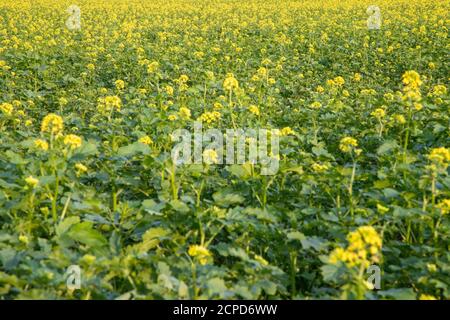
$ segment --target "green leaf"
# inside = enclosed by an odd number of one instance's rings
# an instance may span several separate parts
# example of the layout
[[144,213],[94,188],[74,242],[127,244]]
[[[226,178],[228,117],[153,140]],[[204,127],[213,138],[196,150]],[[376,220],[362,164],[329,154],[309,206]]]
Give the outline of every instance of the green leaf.
[[220,295],[218,296],[223,296],[225,293],[227,289],[227,288],[223,279],[215,277],[216,278],[209,279],[207,282],[207,286],[209,291],[211,295],[216,294]]
[[391,289],[383,291],[378,291],[378,294],[384,297],[387,297],[392,298],[396,300],[414,300],[416,299],[416,295],[414,291],[410,288],[398,288],[394,289]]
[[252,164],[247,164],[239,165],[235,164],[227,167],[227,170],[234,175],[239,178],[244,179],[250,178],[252,174],[251,165]]
[[214,200],[219,206],[228,207],[232,205],[239,204],[244,202],[244,197],[239,194],[232,193],[228,191],[221,191],[213,194],[213,198]]
[[190,209],[188,205],[187,205],[183,202],[179,200],[172,200],[170,203],[173,209],[179,212],[186,213],[190,211]]
[[77,216],[72,216],[66,218],[58,224],[58,225],[55,229],[57,235],[60,236],[70,229],[70,227],[80,222],[80,218]]
[[325,247],[326,245],[326,243],[324,239],[317,237],[307,237],[306,239],[302,239],[301,242],[303,248],[306,249],[306,250],[311,248],[317,251],[319,251]]
[[148,145],[138,142],[136,142],[129,145],[119,148],[117,153],[121,156],[132,156],[140,152],[144,154],[149,154],[151,149]]
[[99,232],[93,229],[92,228],[92,223],[87,221],[75,225],[68,231],[67,235],[72,239],[79,242],[84,244],[90,247],[99,247],[107,245],[107,241],[105,237]]
[[394,140],[389,140],[385,142],[377,149],[377,154],[380,155],[386,154],[392,150],[396,149],[398,146],[397,142]]
[[142,238],[142,242],[135,246],[138,250],[138,251],[142,253],[147,252],[158,245],[160,241],[159,237],[160,238],[161,238],[169,234],[171,232],[168,230],[163,228],[157,227],[158,228],[153,228],[149,229],[144,233]]
[[74,155],[74,157],[85,157],[98,154],[97,144],[96,143],[92,141],[87,141],[89,142],[84,142],[80,148],[76,150],[76,152]]
[[157,203],[152,199],[147,199],[142,202],[142,209],[148,213],[154,215],[161,215],[163,214],[159,211],[162,210],[165,206],[165,204],[163,203]]
[[301,241],[306,239],[305,235],[302,233],[298,231],[295,231],[287,233],[287,238],[290,240],[296,240]]

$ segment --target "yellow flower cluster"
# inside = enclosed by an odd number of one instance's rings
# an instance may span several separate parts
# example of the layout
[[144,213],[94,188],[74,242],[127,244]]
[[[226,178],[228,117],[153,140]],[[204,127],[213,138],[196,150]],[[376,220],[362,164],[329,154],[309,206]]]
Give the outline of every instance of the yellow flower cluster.
[[138,142],[148,145],[150,145],[154,142],[153,141],[149,136],[144,136],[140,138],[139,138]]
[[446,95],[447,93],[447,89],[445,85],[435,85],[429,95],[432,96],[437,96],[437,97]]
[[205,149],[203,153],[203,159],[206,164],[216,164],[219,162],[218,155],[216,151],[212,149]]
[[438,147],[440,148],[435,148],[430,151],[432,152],[428,155],[428,159],[435,165],[441,168],[446,169],[448,166],[450,162],[450,150],[446,148],[442,147]]
[[9,116],[11,116],[14,109],[12,104],[8,103],[1,103],[0,106],[0,111],[5,114]]
[[168,85],[166,86],[165,87],[165,92],[169,95],[173,95],[174,91],[174,88],[172,86]]
[[239,84],[237,80],[232,73],[228,73],[223,83],[223,87],[227,90],[230,91],[239,87]]
[[56,135],[60,134],[63,130],[64,126],[62,117],[59,116],[55,114],[51,113],[44,117],[43,121],[42,119],[41,130],[43,132],[48,132],[53,134]]
[[382,241],[380,237],[374,228],[370,226],[362,226],[347,235],[348,245],[346,249],[338,247],[332,251],[329,257],[329,262],[334,264],[341,262],[345,263],[348,267],[360,267],[367,268],[370,264],[379,262],[381,253]]
[[81,163],[76,163],[75,165],[75,169],[79,172],[77,173],[84,173],[88,171],[88,168],[84,165]]
[[374,117],[378,119],[384,118],[386,114],[385,110],[381,108],[378,108],[376,109],[370,114]]
[[413,71],[406,71],[402,76],[402,81],[405,87],[404,88],[405,91],[413,90],[417,90],[422,84],[422,80],[421,82],[420,76],[417,72],[412,70]]
[[119,96],[107,96],[106,97],[100,98],[98,99],[97,110],[101,113],[105,114],[110,112],[114,110],[120,111],[121,109],[122,102]]
[[187,75],[183,74],[174,82],[178,83],[180,92],[181,91],[184,91],[188,89],[188,87],[187,82],[189,81],[189,77]]
[[205,247],[200,245],[191,245],[188,250],[188,254],[192,257],[197,258],[199,262],[202,266],[208,263],[208,261],[212,255],[209,250]]
[[434,296],[425,294],[421,294],[419,297],[419,300],[437,300]]
[[450,213],[450,199],[445,199],[441,201],[436,207],[440,209],[442,214],[445,215]]
[[48,143],[44,140],[40,139],[38,139],[34,141],[34,146],[38,149],[43,151],[47,151],[49,147]]
[[358,145],[358,144],[357,140],[351,137],[345,137],[341,139],[339,147],[342,152],[348,153],[353,151],[357,154],[358,154],[362,151],[361,150],[356,148]]
[[118,90],[123,90],[125,87],[125,83],[124,81],[119,79],[120,80],[116,80],[115,83],[115,85]]
[[191,110],[189,108],[185,107],[181,107],[179,110],[179,114],[182,118],[189,119],[191,116]]
[[78,136],[73,134],[69,134],[64,137],[64,144],[70,148],[70,149],[74,149],[79,148],[82,144],[82,138]]
[[260,111],[258,107],[255,105],[250,105],[249,107],[249,111],[253,114],[258,116],[260,115]]
[[339,87],[344,85],[345,84],[345,80],[342,76],[338,76],[333,79],[330,79],[326,81],[327,85],[330,86],[335,86]]
[[159,67],[159,63],[156,61],[154,61],[148,64],[147,65],[147,73],[151,74],[156,72],[157,71]]
[[280,130],[281,137],[282,136],[295,135],[295,131],[293,130],[289,127],[285,127]]
[[40,181],[32,176],[28,176],[25,180],[26,184],[32,187],[33,188],[35,188],[38,184],[39,182]]
[[421,100],[420,86],[422,85],[422,80],[420,79],[420,75],[415,71],[406,71],[403,75],[402,77],[402,81],[404,85],[403,89],[404,93],[402,98],[405,102],[409,103],[413,103],[417,102]]
[[220,112],[216,111],[211,111],[213,112],[206,112],[201,115],[198,119],[199,120],[205,122],[209,124],[218,120],[222,117],[221,116]]
[[324,172],[329,169],[328,165],[324,164],[317,163],[313,163],[311,167],[312,168],[314,172],[319,173],[320,173]]
[[315,109],[320,109],[322,106],[323,105],[319,102],[316,101],[314,102],[310,105],[310,108]]

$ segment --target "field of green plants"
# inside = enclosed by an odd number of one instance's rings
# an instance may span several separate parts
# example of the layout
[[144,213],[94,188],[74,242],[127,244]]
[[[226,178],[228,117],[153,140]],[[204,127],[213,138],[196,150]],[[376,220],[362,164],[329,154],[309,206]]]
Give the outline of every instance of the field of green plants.
[[[2,0],[0,4],[0,299],[444,299],[450,299],[450,142],[449,49],[450,1],[364,0],[331,1],[219,0],[91,0]],[[171,158],[174,130],[192,130],[195,121],[202,122],[204,129],[271,129],[279,138],[278,171],[263,176],[260,163],[221,163],[215,150],[205,150],[205,163],[178,165]],[[377,5],[380,27],[368,29],[368,20],[375,16],[369,5]]]

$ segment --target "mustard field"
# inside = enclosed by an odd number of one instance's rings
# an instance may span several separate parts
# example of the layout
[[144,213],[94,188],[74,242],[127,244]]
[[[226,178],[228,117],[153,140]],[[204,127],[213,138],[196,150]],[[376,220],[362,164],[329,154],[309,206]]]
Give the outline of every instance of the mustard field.
[[442,300],[450,298],[450,140],[449,51],[450,1],[370,0],[329,1],[221,0],[69,0],[2,0],[0,4],[0,299],[401,299]]

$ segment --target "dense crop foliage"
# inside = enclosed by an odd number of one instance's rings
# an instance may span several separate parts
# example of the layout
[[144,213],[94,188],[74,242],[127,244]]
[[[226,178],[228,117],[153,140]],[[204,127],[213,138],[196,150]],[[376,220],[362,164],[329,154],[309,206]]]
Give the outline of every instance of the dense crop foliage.
[[[398,299],[450,299],[450,215],[449,44],[449,1],[378,0],[374,1],[312,1],[91,0],[64,1],[50,0],[2,0],[0,4],[0,295],[1,299],[36,298],[61,299],[172,299],[176,298],[285,299],[341,298]],[[173,131],[182,128],[191,130],[196,119],[211,128],[257,128],[280,129],[279,170],[273,175],[261,175],[259,164],[203,164],[174,166],[171,157]],[[78,264],[81,271],[81,289],[66,288],[67,267]],[[368,5],[378,5],[382,19],[381,29],[368,30]],[[367,267],[375,265],[381,269],[381,290],[369,290]],[[70,28],[65,24],[74,13],[66,10],[73,3],[80,8],[81,25]]]

